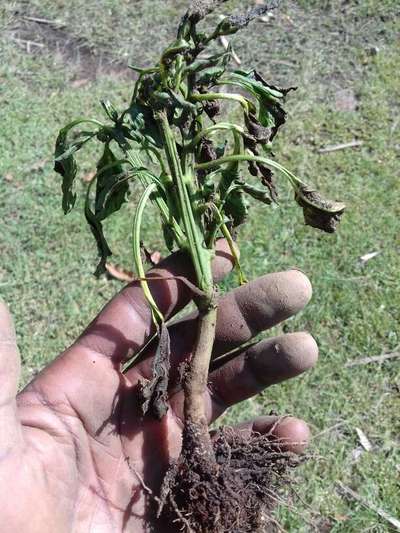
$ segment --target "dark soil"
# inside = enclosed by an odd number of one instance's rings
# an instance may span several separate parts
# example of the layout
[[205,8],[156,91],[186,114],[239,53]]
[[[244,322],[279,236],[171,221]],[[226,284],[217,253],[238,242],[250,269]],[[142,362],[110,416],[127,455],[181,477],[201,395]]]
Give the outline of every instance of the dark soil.
[[285,484],[291,469],[299,463],[299,457],[281,450],[277,442],[271,441],[271,437],[255,434],[250,437],[244,436],[230,428],[222,428],[216,433],[213,443],[214,458],[210,458],[197,444],[196,431],[191,435],[186,427],[182,454],[178,461],[172,465],[165,479],[161,495],[162,509],[162,517],[175,525],[173,530],[195,533],[239,533],[274,532],[280,529],[271,513]]
[[10,37],[30,54],[55,54],[71,67],[72,65],[76,78],[83,77],[88,80],[95,80],[99,75],[110,74],[133,78],[135,74],[127,67],[126,63],[118,60],[105,50],[92,46],[83,39],[70,34],[62,25],[37,17],[21,16],[16,12],[16,22],[9,31]]

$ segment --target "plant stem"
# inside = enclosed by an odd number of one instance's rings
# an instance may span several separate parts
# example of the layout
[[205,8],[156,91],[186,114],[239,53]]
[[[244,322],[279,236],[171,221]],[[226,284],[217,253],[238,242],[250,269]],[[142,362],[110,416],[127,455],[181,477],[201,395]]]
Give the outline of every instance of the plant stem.
[[[174,231],[178,246],[180,247],[184,246],[185,235],[178,223],[170,214],[170,210],[164,200],[158,195],[154,197],[154,202],[157,206],[165,223],[170,224]],[[149,172],[144,169],[143,164],[141,160],[135,151],[129,150],[130,151],[125,151],[127,158],[135,170],[136,168],[137,175],[143,186],[146,187],[153,182],[152,178],[150,177]]]
[[152,295],[146,279],[146,275],[144,269],[141,257],[140,240],[141,224],[145,207],[148,200],[157,187],[155,183],[152,183],[147,186],[139,201],[135,214],[133,222],[132,235],[132,242],[134,261],[137,274],[140,279],[140,283],[144,294],[151,308],[153,321],[156,326],[165,320],[157,305]]
[[244,135],[244,128],[235,124],[227,123],[218,123],[208,128],[202,129],[185,148],[185,150],[191,149],[199,143],[203,137],[208,136],[216,132],[221,130],[225,130],[232,131],[234,135],[237,134]]
[[188,178],[184,176],[182,170],[174,136],[169,124],[167,116],[165,112],[158,112],[158,119],[161,132],[163,136],[165,145],[165,149],[172,177],[176,186],[178,194],[182,220],[188,243],[188,248],[191,255],[199,287],[205,294],[205,304],[207,304],[207,299],[211,297],[213,289],[213,283],[211,271],[211,252],[205,247],[202,232],[200,225],[200,220],[196,222],[196,218],[193,207],[193,201],[190,197],[187,184]]
[[196,443],[198,451],[202,454],[206,454],[210,457],[213,457],[212,445],[208,428],[208,422],[205,410],[204,401],[204,396],[207,386],[209,370],[215,336],[215,332],[217,316],[217,305],[215,296],[212,296],[207,308],[200,311],[198,319],[198,329],[195,347],[183,385],[185,397],[184,406],[185,424],[185,428],[191,438],[191,444]]
[[[184,406],[185,426],[183,452],[191,450],[190,444],[196,443],[198,452],[213,457],[213,451],[208,429],[208,421],[206,415],[204,403],[204,394],[206,390],[210,363],[215,335],[217,309],[216,298],[212,276],[211,266],[212,252],[205,247],[201,219],[195,212],[195,200],[190,194],[189,185],[195,177],[183,173],[176,145],[175,139],[165,112],[161,111],[157,116],[164,142],[165,150],[171,174],[177,189],[182,219],[188,243],[188,247],[196,274],[198,285],[205,295],[196,299],[196,303],[199,310],[198,327],[197,337],[192,357],[183,383],[185,398]],[[189,439],[187,449],[185,447],[185,438]]]
[[228,100],[232,101],[239,102],[247,114],[249,112],[249,108],[247,100],[242,95],[233,93],[223,93],[215,92],[217,93],[195,94],[191,95],[191,100],[197,101],[201,102],[201,101],[224,100]]

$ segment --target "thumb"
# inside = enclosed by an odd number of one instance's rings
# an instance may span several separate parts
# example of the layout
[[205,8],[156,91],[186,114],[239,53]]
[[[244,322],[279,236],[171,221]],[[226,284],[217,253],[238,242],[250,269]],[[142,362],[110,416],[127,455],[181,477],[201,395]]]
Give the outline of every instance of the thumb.
[[19,353],[16,342],[15,332],[12,319],[7,307],[1,299],[0,301],[0,458],[21,441],[21,433],[20,424],[17,417],[16,404],[16,397],[20,372],[20,360]]

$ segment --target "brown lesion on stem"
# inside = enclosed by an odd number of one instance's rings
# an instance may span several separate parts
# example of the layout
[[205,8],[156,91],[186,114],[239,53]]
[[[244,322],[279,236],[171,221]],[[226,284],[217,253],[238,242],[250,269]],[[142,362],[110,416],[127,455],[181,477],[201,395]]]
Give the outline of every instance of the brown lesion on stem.
[[185,428],[183,440],[183,447],[184,449],[188,438],[193,452],[193,443],[196,443],[197,451],[203,454],[208,454],[211,458],[213,455],[212,446],[208,428],[208,422],[205,410],[204,400],[204,396],[207,386],[209,369],[212,353],[215,335],[217,316],[217,298],[215,289],[213,288],[210,296],[201,300],[198,304],[199,312],[197,337],[194,351],[189,364],[188,370],[184,378],[183,385],[185,396],[184,408],[185,422]]

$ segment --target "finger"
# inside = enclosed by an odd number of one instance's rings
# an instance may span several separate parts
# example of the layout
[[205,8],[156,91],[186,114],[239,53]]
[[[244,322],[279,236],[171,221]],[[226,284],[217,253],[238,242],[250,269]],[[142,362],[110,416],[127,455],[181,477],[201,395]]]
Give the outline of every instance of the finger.
[[233,405],[258,394],[268,387],[299,375],[315,365],[318,358],[318,347],[312,336],[305,332],[292,333],[264,340],[246,350],[241,354],[210,374],[209,387],[212,401],[211,408],[211,418],[215,420],[224,410]]
[[233,427],[235,430],[241,433],[244,438],[249,438],[253,434],[267,435],[281,446],[282,450],[299,454],[304,452],[310,440],[310,431],[308,426],[304,421],[294,417],[262,416],[250,421],[244,422]]
[[[265,275],[224,295],[219,301],[216,332],[213,351],[213,359],[227,352],[240,346],[261,332],[272,327],[303,309],[310,299],[312,292],[311,285],[307,277],[298,270]],[[196,314],[192,315],[170,327],[172,362],[172,379],[174,370],[178,369],[180,363],[190,356],[197,335]],[[148,378],[151,374],[152,362],[150,357],[154,354],[155,346],[151,346],[148,351],[142,363],[135,367],[138,372]]]
[[312,286],[306,275],[297,270],[264,275],[250,283],[240,287],[227,295],[219,309],[217,332],[214,347],[214,356],[220,355],[227,352],[248,341],[258,334],[272,327],[294,315],[304,308],[311,298],[312,294]]
[[17,392],[20,373],[20,359],[12,319],[6,305],[0,299],[0,458],[21,441],[21,436],[20,425],[17,416],[15,399]]
[[[154,330],[150,308],[145,298],[139,282],[134,282],[122,290],[115,298],[111,300],[78,340],[76,345],[86,347],[93,351],[107,356],[117,362],[121,362],[129,356],[133,355],[143,345]],[[166,318],[171,317],[186,305],[193,298],[193,293],[190,287],[178,279],[170,279],[179,276],[187,279],[195,285],[195,275],[189,258],[182,253],[174,253],[147,273],[147,277],[154,280],[148,283],[152,294],[159,308]],[[220,280],[232,269],[233,261],[229,248],[225,240],[220,240],[217,245],[216,257],[213,262],[213,274],[216,281]]]

